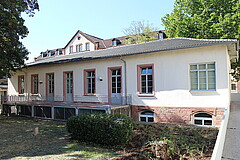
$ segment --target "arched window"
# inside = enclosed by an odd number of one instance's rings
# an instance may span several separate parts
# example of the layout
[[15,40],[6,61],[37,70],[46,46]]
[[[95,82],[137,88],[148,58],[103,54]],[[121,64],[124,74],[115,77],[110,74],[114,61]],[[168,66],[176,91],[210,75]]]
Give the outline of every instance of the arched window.
[[143,122],[154,122],[154,112],[148,111],[144,111],[146,112],[141,112],[140,115],[140,121]]
[[198,125],[207,126],[212,126],[212,115],[211,115],[207,113],[198,113],[194,115],[194,124]]

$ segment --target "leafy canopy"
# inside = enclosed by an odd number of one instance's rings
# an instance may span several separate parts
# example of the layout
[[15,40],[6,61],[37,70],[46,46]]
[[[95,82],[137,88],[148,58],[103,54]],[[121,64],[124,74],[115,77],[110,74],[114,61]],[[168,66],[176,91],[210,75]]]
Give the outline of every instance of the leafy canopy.
[[202,39],[203,38],[208,39],[213,38],[211,39],[233,38],[240,39],[240,10],[239,12],[240,5],[239,0],[176,0],[174,6],[172,13],[166,15],[162,19],[163,25],[165,26],[168,37],[181,37],[198,38]]
[[34,15],[34,10],[39,8],[37,0],[1,0],[0,3],[0,58],[0,76],[7,75],[7,76],[11,76],[10,72],[15,71],[20,68],[24,65],[24,60],[26,60],[29,53],[28,51],[19,40],[21,37],[21,39],[27,36],[28,32],[27,28],[24,24],[24,20],[21,16],[21,13],[24,12],[32,16]]
[[126,44],[134,44],[146,42],[153,41],[151,40],[155,39],[157,33],[155,33],[153,32],[159,29],[157,28],[152,27],[152,25],[147,22],[146,24],[144,21],[132,21],[131,25],[129,27],[124,29],[123,32],[128,38],[128,41],[127,39]]

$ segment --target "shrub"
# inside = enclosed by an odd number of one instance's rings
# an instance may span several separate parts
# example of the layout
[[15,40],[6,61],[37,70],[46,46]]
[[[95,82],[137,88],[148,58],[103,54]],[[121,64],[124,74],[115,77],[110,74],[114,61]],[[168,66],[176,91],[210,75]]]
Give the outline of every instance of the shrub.
[[67,129],[70,134],[70,136],[74,139],[85,142],[91,142],[103,145],[110,146],[124,145],[125,144],[130,140],[132,134],[132,130],[133,126],[132,121],[129,116],[118,114],[114,115],[108,114],[99,114],[94,113],[96,114],[84,114],[70,117],[67,122]]

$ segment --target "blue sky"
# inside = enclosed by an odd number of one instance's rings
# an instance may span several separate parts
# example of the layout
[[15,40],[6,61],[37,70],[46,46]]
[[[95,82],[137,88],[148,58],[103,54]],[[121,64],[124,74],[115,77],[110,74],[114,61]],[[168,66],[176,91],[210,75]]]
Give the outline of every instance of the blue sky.
[[173,8],[174,0],[120,0],[122,1],[104,0],[101,1],[97,0],[39,0],[40,11],[36,11],[35,17],[29,17],[23,13],[23,17],[25,20],[25,24],[28,28],[30,33],[27,37],[22,40],[23,43],[31,53],[29,56],[29,61],[33,61],[33,59],[39,55],[41,51],[45,51],[48,49],[52,49],[64,47],[67,43],[78,30],[80,30],[84,32],[104,39],[117,37],[119,36],[123,36],[123,29],[129,27],[132,21],[147,21],[155,27],[161,29],[165,29],[161,24],[161,18],[166,14],[171,12]]

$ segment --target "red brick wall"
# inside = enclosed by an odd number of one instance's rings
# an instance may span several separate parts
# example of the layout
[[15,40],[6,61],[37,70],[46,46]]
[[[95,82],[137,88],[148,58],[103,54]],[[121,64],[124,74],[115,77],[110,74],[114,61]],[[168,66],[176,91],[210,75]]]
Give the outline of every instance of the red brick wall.
[[195,107],[159,107],[141,106],[137,106],[133,105],[131,106],[132,110],[132,117],[134,121],[139,121],[139,113],[140,113],[145,110],[149,110],[154,112],[154,122],[161,123],[168,123],[187,124],[194,124],[194,122],[193,118],[194,114],[200,112],[204,112],[208,113],[212,115],[213,123],[214,126],[219,126],[221,125],[221,121],[224,114],[224,110],[223,108],[219,108]]

